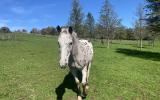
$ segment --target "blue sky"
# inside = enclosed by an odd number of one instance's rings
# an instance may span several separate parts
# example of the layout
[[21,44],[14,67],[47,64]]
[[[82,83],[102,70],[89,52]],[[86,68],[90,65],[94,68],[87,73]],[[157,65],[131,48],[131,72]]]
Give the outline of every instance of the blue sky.
[[[1,0],[0,5],[0,27],[5,26],[7,26],[12,30],[20,29],[24,28],[28,30],[30,30],[34,27],[41,29],[41,28],[49,26],[65,25],[67,23],[71,9],[71,1],[73,0]],[[114,9],[118,15],[122,20],[122,24],[126,26],[127,27],[132,27],[133,22],[135,18],[135,11],[138,4],[143,2],[143,0],[109,0],[112,5],[113,5]],[[99,19],[99,13],[104,1],[105,0],[80,0],[80,3],[83,9],[83,11],[86,15],[88,13],[86,12],[91,12],[93,15],[96,21]]]

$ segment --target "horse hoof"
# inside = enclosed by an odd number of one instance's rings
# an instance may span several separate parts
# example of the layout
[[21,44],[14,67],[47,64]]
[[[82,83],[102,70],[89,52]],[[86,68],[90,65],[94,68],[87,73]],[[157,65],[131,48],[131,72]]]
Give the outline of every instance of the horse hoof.
[[88,94],[84,93],[80,96],[84,99],[88,96],[86,95]]
[[82,100],[82,97],[80,96],[78,96],[78,100]]

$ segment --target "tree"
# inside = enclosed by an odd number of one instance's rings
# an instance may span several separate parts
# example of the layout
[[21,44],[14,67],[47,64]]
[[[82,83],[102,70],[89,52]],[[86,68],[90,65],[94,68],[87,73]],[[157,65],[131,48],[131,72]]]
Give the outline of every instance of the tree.
[[115,39],[122,40],[123,39],[127,39],[126,36],[126,28],[124,26],[120,26],[116,28],[115,37]]
[[15,33],[21,33],[21,31],[22,30],[18,29],[13,32]]
[[145,15],[143,7],[144,9],[144,5],[143,4],[139,4],[136,10],[136,14],[137,18],[135,22],[135,27],[137,30],[138,34],[139,33],[138,37],[139,35],[140,45],[141,50],[143,46],[143,39],[144,35],[143,37],[144,33],[145,21],[144,22],[145,18]]
[[146,17],[147,25],[147,31],[148,29],[152,37],[152,42],[153,44],[152,45],[154,46],[154,41],[156,37],[160,34],[160,0],[146,0],[147,3],[146,8],[145,6],[147,12],[146,15],[147,19]]
[[130,40],[134,40],[135,39],[133,29],[131,28],[127,28],[126,31],[126,39]]
[[85,25],[90,37],[93,38],[95,38],[94,29],[95,31],[95,21],[93,15],[89,12],[87,15],[86,22],[85,20]]
[[102,30],[100,29],[102,29],[99,24],[100,23],[96,23],[95,26],[95,37],[99,39],[100,39],[100,38],[102,35]]
[[22,33],[27,33],[27,30],[26,29],[22,29]]
[[37,28],[33,28],[30,33],[33,34],[40,34],[40,32]]
[[81,34],[78,35],[83,36],[82,28],[83,18],[84,14],[82,13],[82,9],[80,5],[79,0],[72,0],[72,5],[71,14],[70,15],[68,24],[73,27],[76,32]]
[[7,27],[1,27],[0,30],[0,38],[1,40],[5,40],[12,39],[12,34],[9,28]]
[[40,33],[43,35],[56,35],[57,32],[55,28],[53,27],[46,27],[48,28],[43,28]]
[[112,5],[108,2],[110,1],[106,0],[104,2],[104,4],[101,9],[100,14],[100,18],[99,23],[102,28],[103,31],[104,29],[105,34],[104,32],[102,37],[106,37],[107,39],[107,46],[109,49],[110,42],[110,38],[111,36],[114,32],[116,27],[119,25],[120,21],[117,16],[117,15],[114,11]]

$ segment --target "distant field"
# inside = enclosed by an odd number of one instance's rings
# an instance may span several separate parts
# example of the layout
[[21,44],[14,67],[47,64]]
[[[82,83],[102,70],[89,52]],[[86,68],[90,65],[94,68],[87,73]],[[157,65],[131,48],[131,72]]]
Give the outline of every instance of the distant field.
[[[68,88],[63,96],[63,100],[76,100],[76,93],[72,91],[72,77],[68,73],[68,69],[63,70],[59,68],[58,63],[58,53],[57,38],[50,36],[39,36],[19,34],[16,40],[0,40],[0,100],[56,100],[57,94],[60,96],[65,85]],[[90,84],[89,94],[85,100],[160,100],[160,42],[157,41],[154,48],[147,46],[147,42],[145,42],[145,47],[140,51],[137,45],[136,41],[121,41],[121,42],[117,40],[112,43],[110,49],[107,49],[106,45],[102,45],[98,42],[93,42],[94,48],[94,58],[92,66],[89,80]],[[60,84],[64,81],[64,84]]]

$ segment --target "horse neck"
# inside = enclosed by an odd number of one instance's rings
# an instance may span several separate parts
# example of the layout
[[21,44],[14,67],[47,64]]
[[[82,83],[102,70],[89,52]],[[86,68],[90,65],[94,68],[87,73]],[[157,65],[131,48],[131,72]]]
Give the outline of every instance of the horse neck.
[[79,40],[76,34],[77,33],[72,33],[73,42],[72,51],[71,51],[73,55],[77,55],[78,54],[78,50]]
[[79,40],[76,33],[74,31],[72,34],[73,41],[73,45],[77,45],[79,42]]

